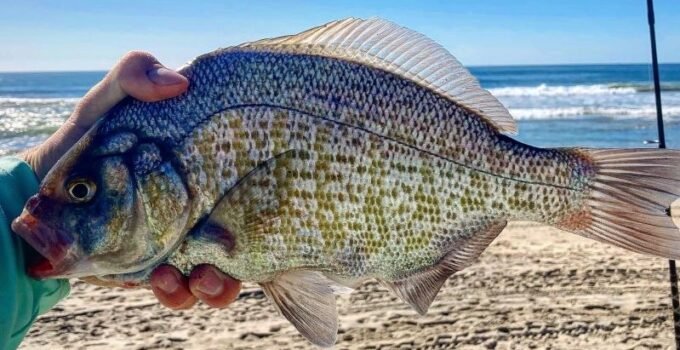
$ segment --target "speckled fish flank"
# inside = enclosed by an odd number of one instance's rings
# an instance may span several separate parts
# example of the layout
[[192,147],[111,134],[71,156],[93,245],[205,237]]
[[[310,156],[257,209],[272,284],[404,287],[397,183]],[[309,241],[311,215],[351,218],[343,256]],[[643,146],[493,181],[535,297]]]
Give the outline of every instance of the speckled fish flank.
[[[507,135],[517,128],[508,113],[449,53],[426,37],[384,20],[349,19],[330,23],[297,35],[259,41],[216,51],[197,58],[181,71],[189,80],[192,87],[179,98],[153,103],[128,100],[118,105],[48,174],[38,198],[52,213],[30,207],[25,213],[25,222],[34,221],[57,232],[73,232],[75,244],[65,247],[65,257],[50,259],[56,270],[51,276],[96,276],[101,280],[144,284],[150,270],[161,263],[172,264],[187,274],[197,264],[210,263],[239,280],[259,283],[283,315],[308,339],[321,347],[334,344],[337,329],[334,293],[370,278],[377,279],[420,312],[425,313],[446,278],[472,263],[511,220],[534,220],[634,251],[680,259],[680,234],[667,213],[680,191],[680,155],[675,151],[643,149],[542,149],[519,143]],[[96,185],[97,194],[85,203],[67,198],[82,181]],[[27,227],[25,236],[40,252],[45,241]],[[95,217],[97,225],[82,225]]]

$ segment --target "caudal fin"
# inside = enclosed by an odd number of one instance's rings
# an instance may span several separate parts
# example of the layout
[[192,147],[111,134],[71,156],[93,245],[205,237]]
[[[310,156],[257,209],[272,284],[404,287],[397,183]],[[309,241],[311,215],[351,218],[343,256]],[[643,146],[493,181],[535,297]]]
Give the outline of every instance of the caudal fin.
[[577,151],[591,159],[595,175],[589,182],[582,211],[558,226],[564,229],[594,239],[638,252],[674,259],[680,259],[680,231],[671,218],[671,204],[680,197],[680,151],[652,149],[599,149],[585,150],[581,149]]

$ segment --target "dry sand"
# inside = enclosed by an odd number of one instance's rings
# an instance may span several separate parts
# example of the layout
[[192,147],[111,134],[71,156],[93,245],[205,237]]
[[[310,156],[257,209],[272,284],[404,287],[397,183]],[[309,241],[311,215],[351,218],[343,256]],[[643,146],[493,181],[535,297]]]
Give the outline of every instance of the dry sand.
[[[632,253],[533,223],[512,223],[473,266],[451,277],[436,299],[427,316],[421,317],[376,283],[368,283],[352,294],[339,298],[340,328],[336,349],[669,349],[673,347],[672,316],[670,306],[667,261]],[[255,288],[247,288],[240,299],[226,310],[215,310],[200,305],[190,311],[176,312],[160,307],[149,290],[108,289],[76,282],[70,297],[36,322],[21,349],[300,349],[313,348],[281,317]]]

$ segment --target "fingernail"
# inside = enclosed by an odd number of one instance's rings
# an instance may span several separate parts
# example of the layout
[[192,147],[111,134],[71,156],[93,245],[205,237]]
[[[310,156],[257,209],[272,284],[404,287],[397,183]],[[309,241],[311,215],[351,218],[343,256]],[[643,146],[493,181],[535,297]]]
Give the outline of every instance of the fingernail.
[[147,74],[150,80],[156,84],[161,85],[173,85],[182,83],[186,81],[184,77],[178,73],[164,67],[158,67],[148,71]]
[[220,277],[213,271],[209,269],[206,269],[197,287],[199,291],[209,296],[218,296],[223,292],[224,288],[224,283]]
[[176,277],[169,273],[164,273],[155,280],[155,286],[167,294],[171,294],[175,292],[179,289],[179,284]]

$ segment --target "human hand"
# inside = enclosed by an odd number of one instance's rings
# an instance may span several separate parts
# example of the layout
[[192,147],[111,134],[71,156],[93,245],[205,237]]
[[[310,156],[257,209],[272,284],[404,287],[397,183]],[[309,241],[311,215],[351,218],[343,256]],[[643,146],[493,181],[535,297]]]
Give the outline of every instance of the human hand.
[[173,97],[183,93],[188,87],[188,80],[183,76],[162,66],[152,55],[142,52],[131,52],[123,56],[104,78],[87,93],[76,107],[73,113],[57,131],[41,144],[25,152],[21,156],[32,167],[39,179],[43,178],[61,156],[73,146],[96,121],[115,105],[129,95],[137,99],[148,102],[153,102]]
[[[39,179],[43,178],[61,156],[67,152],[101,116],[126,97],[131,96],[142,101],[153,102],[177,96],[186,91],[189,83],[185,77],[161,65],[152,55],[142,52],[130,52],[121,59],[102,80],[89,91],[76,107],[73,113],[60,128],[43,143],[25,152],[21,156],[34,170]],[[162,304],[172,309],[184,309],[193,306],[198,299],[213,307],[225,307],[236,298],[240,289],[240,282],[224,274],[213,266],[203,265],[196,267],[188,277],[182,275],[178,269],[168,265],[163,265],[156,268],[152,273],[150,282],[153,292]]]

